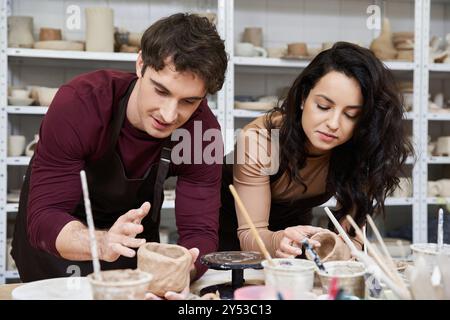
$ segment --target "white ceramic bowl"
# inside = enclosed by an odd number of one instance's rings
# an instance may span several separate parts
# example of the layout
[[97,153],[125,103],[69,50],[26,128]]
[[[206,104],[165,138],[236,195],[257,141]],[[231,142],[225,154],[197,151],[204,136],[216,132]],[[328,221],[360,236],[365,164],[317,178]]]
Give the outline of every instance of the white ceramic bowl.
[[55,88],[39,87],[38,90],[39,101],[41,106],[49,106],[51,103],[59,88]]
[[8,97],[8,104],[14,106],[28,106],[30,105],[35,101],[31,98],[26,98],[12,97]]

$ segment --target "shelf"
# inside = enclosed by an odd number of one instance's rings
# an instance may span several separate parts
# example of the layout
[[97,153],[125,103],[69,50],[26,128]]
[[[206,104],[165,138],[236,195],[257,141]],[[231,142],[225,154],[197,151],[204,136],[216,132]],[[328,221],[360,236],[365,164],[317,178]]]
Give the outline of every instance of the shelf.
[[[7,203],[6,206],[6,211],[9,212],[18,212],[18,203]],[[164,201],[163,204],[162,209],[174,209],[175,207],[175,201],[173,200],[167,200],[169,201]]]
[[6,273],[6,279],[13,280],[18,279],[20,278],[19,274],[17,270],[8,270],[4,273]]
[[412,120],[414,117],[414,112],[405,112],[404,115],[405,115],[405,119],[408,120]]
[[406,164],[412,165],[413,163],[414,165],[414,158],[410,156],[408,156],[406,160]]
[[390,70],[397,71],[410,71],[414,70],[414,64],[413,62],[397,61],[383,61],[384,65],[390,69]]
[[[44,115],[48,112],[48,107],[38,106],[7,106],[6,110],[8,114],[23,114],[40,115]],[[211,108],[212,113],[213,113],[216,117],[219,113],[217,109]]]
[[7,203],[6,206],[6,211],[9,212],[18,212],[18,205],[20,204],[16,203]]
[[[266,113],[268,111],[257,111],[251,110],[237,109],[233,109],[233,116],[236,118],[253,118],[257,117]],[[406,114],[405,112],[405,117],[408,121],[409,120],[413,119],[414,115],[414,113],[412,112],[407,112]]]
[[[412,205],[413,201],[413,198],[396,198],[388,197],[385,202],[385,206],[405,206]],[[324,206],[331,207],[335,207],[336,205],[336,201],[334,197],[328,201],[320,206],[321,207],[326,207]]]
[[[235,56],[233,59],[234,65],[239,66],[271,67],[296,68],[304,68],[312,61],[308,60],[294,60],[275,58],[248,57],[243,57]],[[414,69],[414,65],[412,62],[392,61],[385,61],[384,64],[390,69],[396,71],[411,71]]]
[[427,113],[427,118],[428,120],[441,121],[449,121],[450,119],[450,112],[448,113]]
[[104,52],[97,52],[75,51],[51,50],[32,49],[12,48],[8,48],[6,52],[8,57],[23,58],[38,58],[59,59],[82,60],[96,60],[107,61],[130,62],[136,62],[138,54],[134,53],[126,53]]
[[445,204],[449,203],[450,203],[450,198],[430,197],[427,198],[427,203],[430,204],[444,204],[443,202],[445,202]]
[[23,166],[27,166],[29,163],[31,159],[31,157],[22,156],[20,157],[8,157],[6,163],[8,164],[6,165]]
[[48,107],[38,106],[7,106],[6,110],[8,114],[28,114],[43,115],[47,113]]
[[437,64],[433,63],[434,64],[430,64],[429,69],[430,71],[437,72],[450,72],[450,64],[448,63]]
[[263,114],[268,111],[258,111],[248,110],[238,109],[234,109],[233,112],[233,116],[236,118],[255,118]]
[[311,62],[308,60],[291,60],[276,58],[272,58],[250,57],[237,57],[237,56],[233,58],[234,65],[241,66],[248,66],[269,67],[273,67],[296,68],[304,68]]
[[397,206],[412,205],[413,201],[413,198],[394,198],[390,197],[386,199],[385,204],[387,206]]
[[166,200],[163,202],[162,209],[174,209],[175,207],[175,200]]
[[428,163],[431,164],[450,164],[450,157],[432,156],[430,157],[428,157]]

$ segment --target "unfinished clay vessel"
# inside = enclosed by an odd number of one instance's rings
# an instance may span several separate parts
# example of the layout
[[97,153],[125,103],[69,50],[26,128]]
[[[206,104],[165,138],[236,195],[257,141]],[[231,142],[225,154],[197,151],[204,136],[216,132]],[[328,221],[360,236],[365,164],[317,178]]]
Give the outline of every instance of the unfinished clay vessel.
[[148,290],[154,294],[162,297],[168,291],[181,292],[184,288],[188,286],[190,279],[190,270],[192,263],[192,257],[189,251],[185,248],[177,245],[167,244],[162,244],[154,242],[144,244],[140,247],[137,254],[138,264],[138,269],[153,274],[153,279],[150,283]]
[[[321,246],[315,249],[320,258],[322,262],[328,261],[345,260],[351,260],[351,252],[349,248],[345,243],[338,235],[333,232],[327,230],[322,232],[317,233],[310,238],[313,240],[315,240],[321,243]],[[308,253],[306,255],[309,260],[313,260]]]
[[376,57],[382,60],[389,60],[396,59],[397,55],[397,51],[394,46],[392,36],[391,28],[389,20],[386,18],[384,18],[381,33],[379,37],[373,40],[370,46],[370,50],[374,53]]

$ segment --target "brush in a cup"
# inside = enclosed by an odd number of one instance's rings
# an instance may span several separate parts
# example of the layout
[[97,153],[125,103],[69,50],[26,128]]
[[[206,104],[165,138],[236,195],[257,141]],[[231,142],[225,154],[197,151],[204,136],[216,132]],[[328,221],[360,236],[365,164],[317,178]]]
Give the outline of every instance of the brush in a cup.
[[308,241],[308,239],[304,238],[301,242],[313,259],[313,260],[319,269],[320,270],[326,273],[328,273],[327,272],[317,253],[313,248]]

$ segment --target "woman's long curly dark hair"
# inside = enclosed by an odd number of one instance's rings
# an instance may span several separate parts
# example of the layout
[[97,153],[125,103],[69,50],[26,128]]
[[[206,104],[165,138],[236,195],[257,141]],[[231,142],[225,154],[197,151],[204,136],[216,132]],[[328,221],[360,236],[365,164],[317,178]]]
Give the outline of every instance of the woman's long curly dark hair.
[[268,130],[276,128],[273,119],[280,112],[283,118],[280,130],[280,168],[287,171],[291,181],[302,184],[299,171],[306,166],[307,151],[306,147],[307,137],[301,125],[302,110],[300,107],[308,96],[310,91],[324,75],[331,71],[340,72],[354,79],[359,83],[363,98],[363,107],[352,137],[349,141],[333,149],[331,155],[327,182],[340,206],[333,212],[338,220],[354,210],[357,225],[364,225],[366,214],[373,215],[375,211],[384,213],[384,203],[386,196],[390,194],[399,183],[399,174],[408,156],[414,154],[413,148],[404,131],[403,119],[404,109],[402,100],[391,72],[369,50],[350,43],[338,42],[330,49],[319,53],[293,83],[283,104],[267,114],[265,124]]

